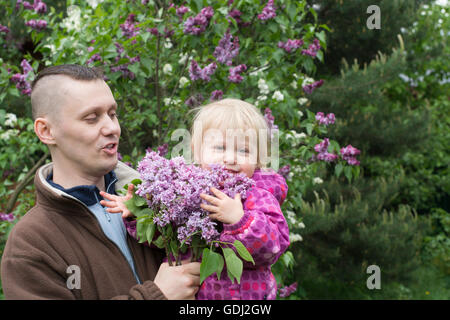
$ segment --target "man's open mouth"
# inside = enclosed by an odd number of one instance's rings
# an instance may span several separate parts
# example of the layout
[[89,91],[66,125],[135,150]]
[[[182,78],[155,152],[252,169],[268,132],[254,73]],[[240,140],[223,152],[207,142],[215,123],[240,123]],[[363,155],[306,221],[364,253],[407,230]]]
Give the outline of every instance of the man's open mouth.
[[116,143],[111,143],[106,145],[101,149],[105,152],[110,155],[113,155],[117,153],[117,148],[118,144]]

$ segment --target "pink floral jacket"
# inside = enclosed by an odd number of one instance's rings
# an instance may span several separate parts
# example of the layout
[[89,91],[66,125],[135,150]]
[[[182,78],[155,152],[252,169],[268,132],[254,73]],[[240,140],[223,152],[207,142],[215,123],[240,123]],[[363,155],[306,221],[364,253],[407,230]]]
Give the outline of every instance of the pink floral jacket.
[[228,225],[224,224],[224,229],[220,237],[220,241],[231,242],[237,239],[243,243],[252,255],[256,265],[245,262],[240,284],[236,282],[231,283],[224,268],[219,281],[215,273],[206,279],[197,294],[197,299],[202,300],[234,299],[255,300],[276,299],[277,284],[270,268],[287,248],[289,244],[289,233],[288,226],[280,207],[286,197],[288,188],[284,178],[272,170],[268,171],[256,170],[252,178],[255,182],[251,189],[247,191],[247,197],[243,204],[245,214],[237,224]]

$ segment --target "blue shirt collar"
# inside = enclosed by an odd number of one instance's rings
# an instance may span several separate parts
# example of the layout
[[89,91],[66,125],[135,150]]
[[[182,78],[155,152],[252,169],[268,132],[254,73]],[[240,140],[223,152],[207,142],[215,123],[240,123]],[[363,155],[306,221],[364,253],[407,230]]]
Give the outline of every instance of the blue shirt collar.
[[[104,199],[100,196],[99,189],[94,185],[81,185],[66,189],[60,185],[53,182],[53,171],[47,178],[48,183],[54,187],[74,197],[83,202],[86,206],[90,206],[95,204]],[[115,189],[115,183],[117,182],[117,178],[113,170],[104,176],[105,182],[106,192],[112,194],[116,194]]]

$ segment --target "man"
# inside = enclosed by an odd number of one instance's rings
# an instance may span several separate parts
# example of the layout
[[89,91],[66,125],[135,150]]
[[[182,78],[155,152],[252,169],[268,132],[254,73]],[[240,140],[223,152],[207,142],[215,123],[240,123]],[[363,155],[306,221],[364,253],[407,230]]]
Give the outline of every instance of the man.
[[76,65],[62,65],[48,68],[39,73],[32,85],[31,99],[35,133],[44,144],[48,145],[53,162],[41,167],[35,175],[36,204],[15,226],[9,236],[2,259],[1,274],[3,288],[6,299],[193,299],[199,285],[199,263],[186,263],[181,266],[171,267],[162,262],[161,251],[140,244],[128,236],[120,214],[109,214],[101,204],[100,190],[113,193],[139,176],[137,172],[117,160],[117,152],[121,131],[116,114],[117,105],[110,89],[103,79],[103,74],[99,70]]

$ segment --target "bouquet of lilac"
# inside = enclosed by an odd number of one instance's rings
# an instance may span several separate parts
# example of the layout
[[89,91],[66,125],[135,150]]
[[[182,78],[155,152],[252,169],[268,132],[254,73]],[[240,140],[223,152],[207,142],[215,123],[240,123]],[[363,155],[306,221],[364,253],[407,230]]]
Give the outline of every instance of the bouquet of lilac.
[[[145,156],[138,164],[137,170],[140,174],[140,180],[132,181],[137,187],[134,197],[126,202],[127,206],[137,219],[136,228],[139,242],[147,242],[166,250],[169,265],[173,265],[172,256],[176,264],[180,264],[181,254],[186,253],[187,249],[191,249],[191,257],[193,261],[197,260],[201,249],[203,249],[201,272],[201,279],[215,272],[220,275],[217,263],[223,267],[223,259],[218,253],[214,252],[214,248],[221,247],[226,255],[227,268],[234,270],[233,274],[238,281],[242,272],[242,261],[235,255],[228,259],[231,251],[230,246],[234,246],[238,254],[245,260],[253,262],[252,257],[243,244],[238,241],[234,243],[226,243],[219,241],[219,233],[217,229],[217,223],[210,220],[208,213],[199,206],[204,200],[200,198],[200,193],[211,194],[210,188],[215,187],[232,198],[238,193],[245,201],[247,190],[253,185],[253,180],[242,174],[237,175],[227,171],[223,165],[211,165],[209,170],[193,165],[186,164],[183,157],[177,157],[169,160],[152,151],[148,151]],[[214,272],[208,271],[210,265],[215,265]]]

